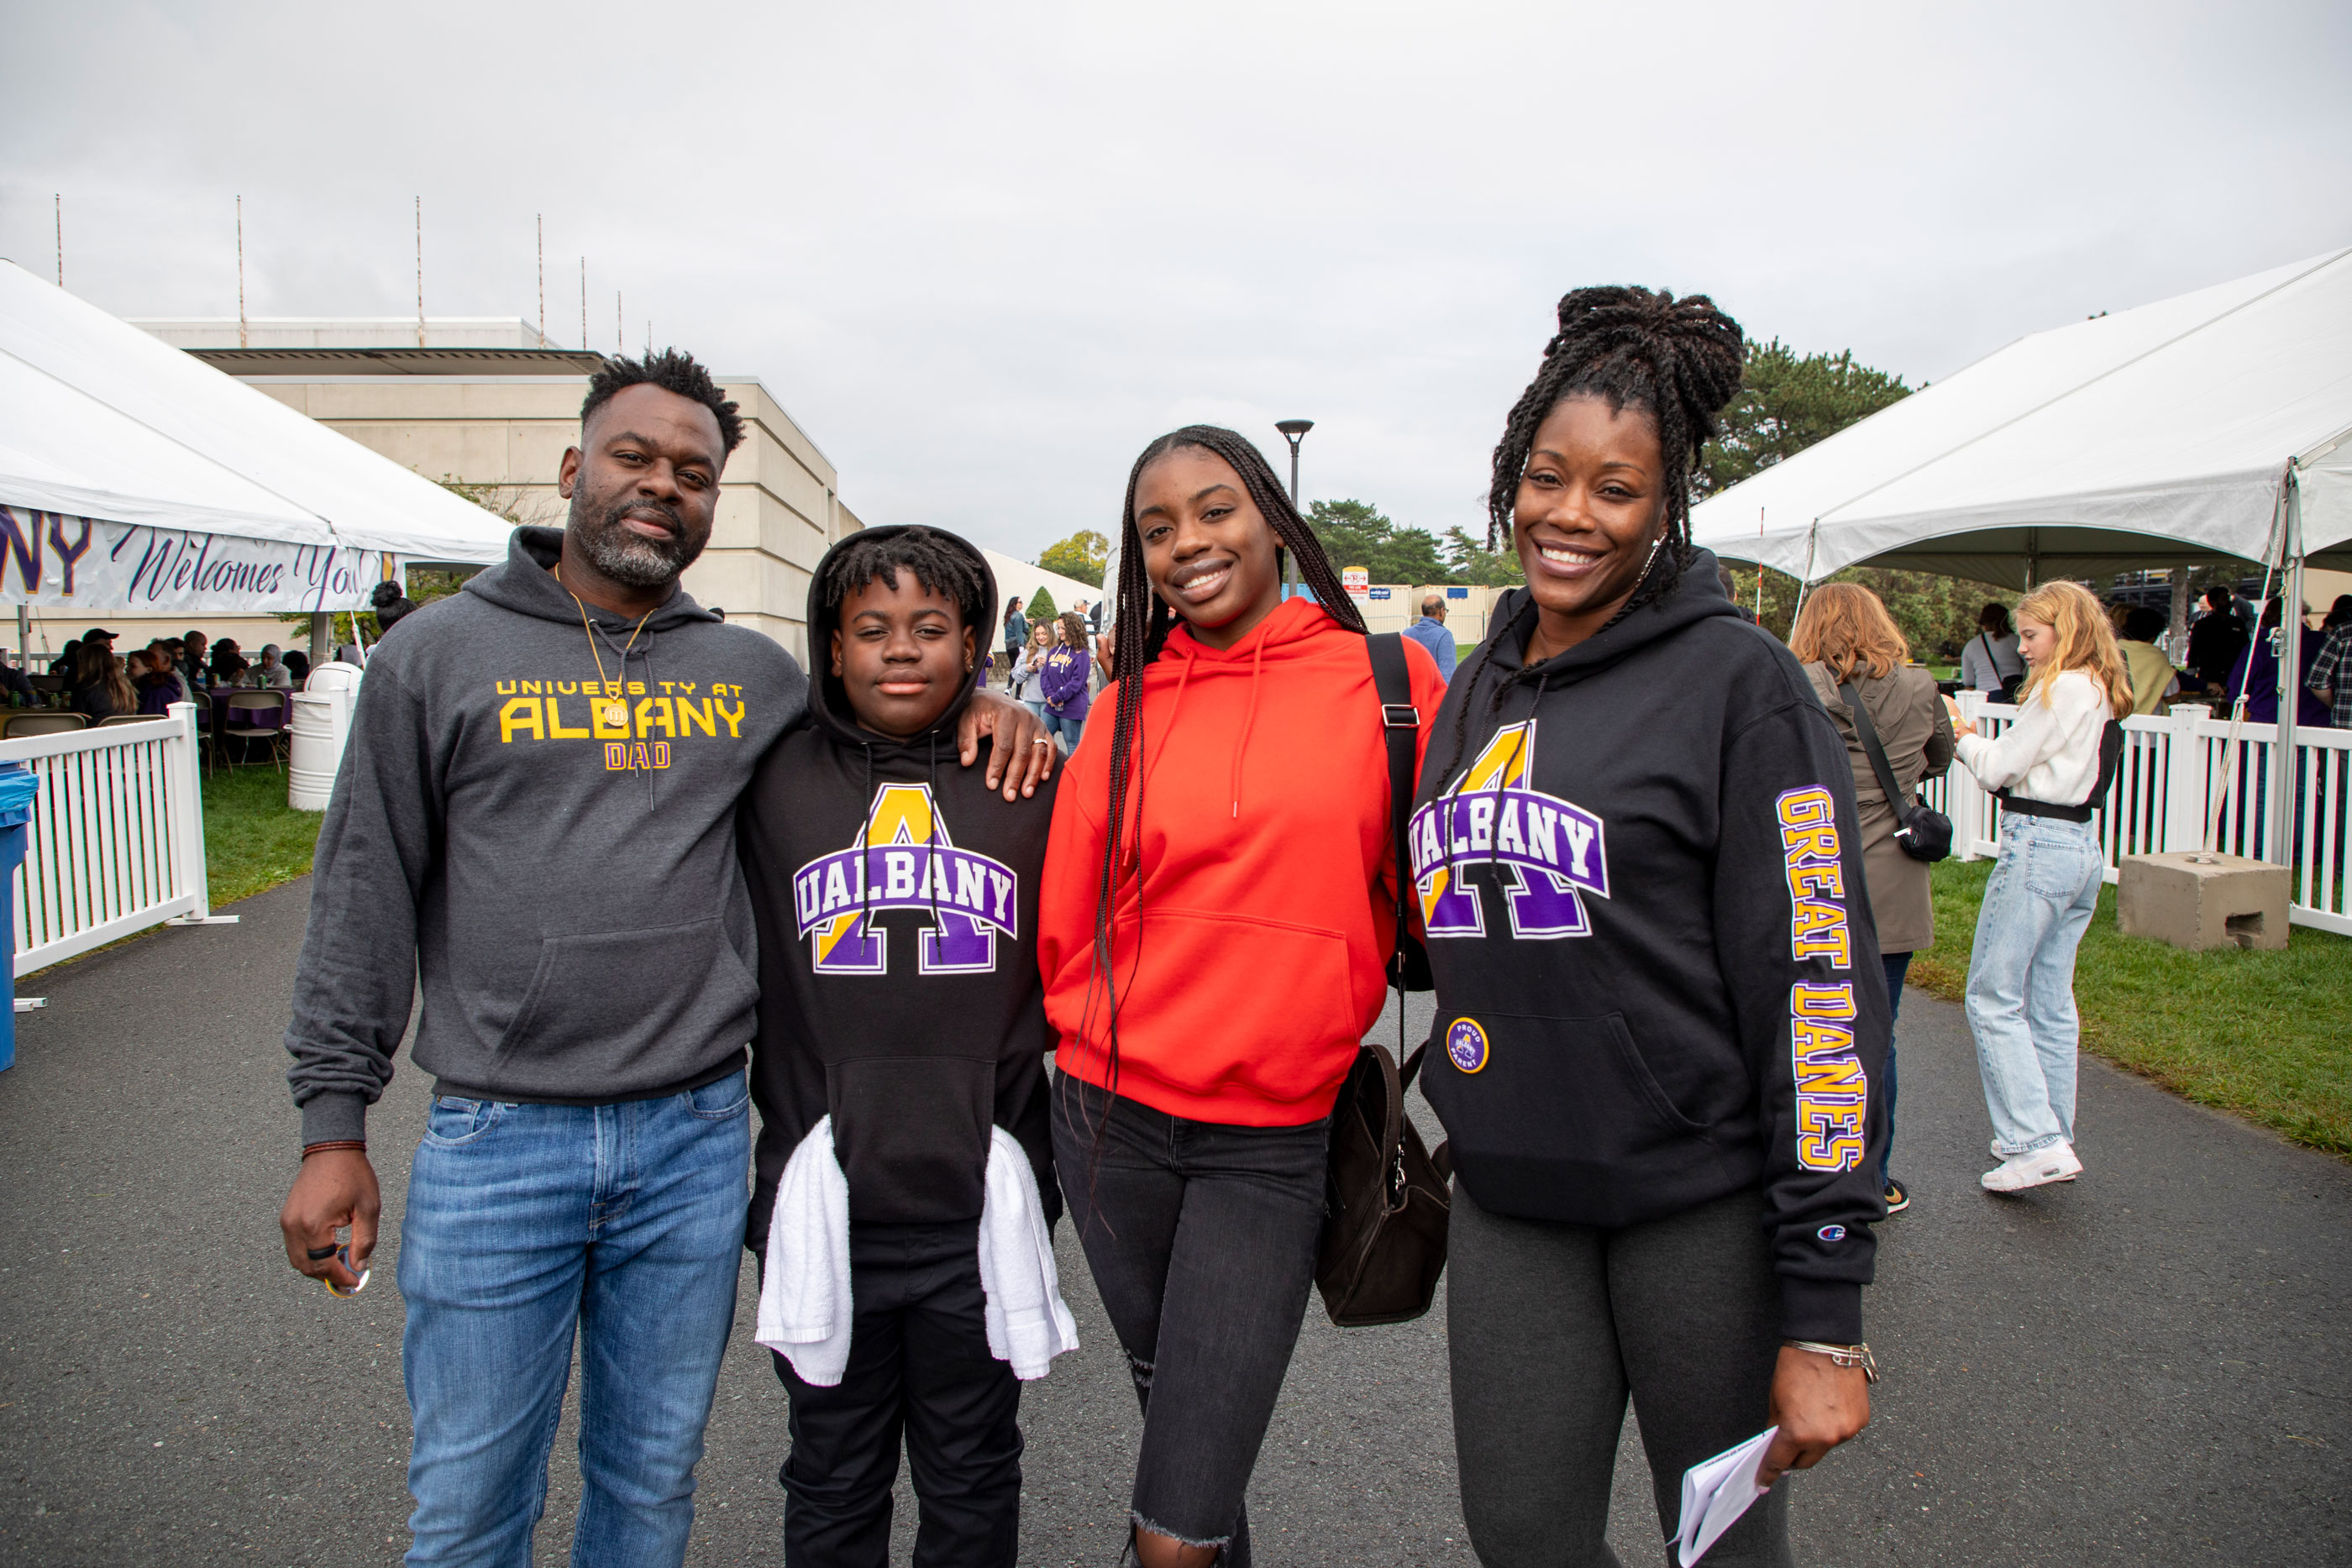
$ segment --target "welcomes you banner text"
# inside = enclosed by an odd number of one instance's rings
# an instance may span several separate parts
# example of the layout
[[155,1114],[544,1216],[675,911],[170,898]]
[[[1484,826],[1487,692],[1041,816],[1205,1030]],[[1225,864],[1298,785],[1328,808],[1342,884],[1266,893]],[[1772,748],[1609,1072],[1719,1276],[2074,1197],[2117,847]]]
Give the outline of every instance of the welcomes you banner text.
[[159,528],[8,506],[0,507],[0,604],[87,608],[92,613],[262,613],[365,609],[374,584],[396,574],[400,558],[379,552]]

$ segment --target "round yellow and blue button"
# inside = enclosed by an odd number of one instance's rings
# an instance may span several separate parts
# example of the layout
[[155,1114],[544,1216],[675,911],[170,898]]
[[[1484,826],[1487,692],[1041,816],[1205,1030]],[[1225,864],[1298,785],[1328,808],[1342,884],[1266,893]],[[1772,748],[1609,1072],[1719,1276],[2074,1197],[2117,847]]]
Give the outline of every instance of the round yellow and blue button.
[[1450,1026],[1446,1038],[1446,1053],[1453,1065],[1464,1073],[1475,1073],[1486,1064],[1489,1055],[1489,1042],[1484,1029],[1473,1019],[1464,1018],[1456,1020]]

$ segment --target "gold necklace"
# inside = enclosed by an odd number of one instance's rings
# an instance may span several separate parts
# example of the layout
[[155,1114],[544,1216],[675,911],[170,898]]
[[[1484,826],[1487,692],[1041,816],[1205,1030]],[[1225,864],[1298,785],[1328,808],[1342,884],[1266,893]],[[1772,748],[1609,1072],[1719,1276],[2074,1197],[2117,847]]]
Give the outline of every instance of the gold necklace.
[[[582,615],[583,626],[599,674],[600,690],[609,698],[613,696],[613,683],[605,676],[596,637],[585,611],[584,602],[566,587],[566,592],[572,597]],[[600,711],[606,728],[619,728],[626,724],[628,714],[626,704],[618,700],[608,700]],[[626,658],[650,614],[648,611],[638,622],[622,654],[625,676]],[[560,571],[553,573],[562,587]]]

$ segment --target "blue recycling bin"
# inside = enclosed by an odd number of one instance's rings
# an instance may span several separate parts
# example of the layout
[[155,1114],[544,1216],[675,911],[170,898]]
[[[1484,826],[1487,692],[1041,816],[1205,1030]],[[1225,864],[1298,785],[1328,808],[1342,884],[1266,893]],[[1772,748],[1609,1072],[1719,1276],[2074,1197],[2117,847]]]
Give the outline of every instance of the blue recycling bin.
[[26,852],[27,830],[39,784],[24,763],[0,764],[0,927],[9,934],[5,1009],[0,1009],[0,1071],[13,1066],[15,1053],[14,919],[14,878]]

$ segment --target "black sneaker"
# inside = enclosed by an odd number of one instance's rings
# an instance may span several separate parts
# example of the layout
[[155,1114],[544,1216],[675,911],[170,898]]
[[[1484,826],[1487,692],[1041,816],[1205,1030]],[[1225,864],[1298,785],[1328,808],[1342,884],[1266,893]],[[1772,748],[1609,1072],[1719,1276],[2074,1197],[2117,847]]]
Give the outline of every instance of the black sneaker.
[[1891,1216],[1902,1212],[1909,1207],[1911,1201],[1906,1189],[1899,1184],[1890,1179],[1885,1186],[1885,1197],[1887,1215]]

